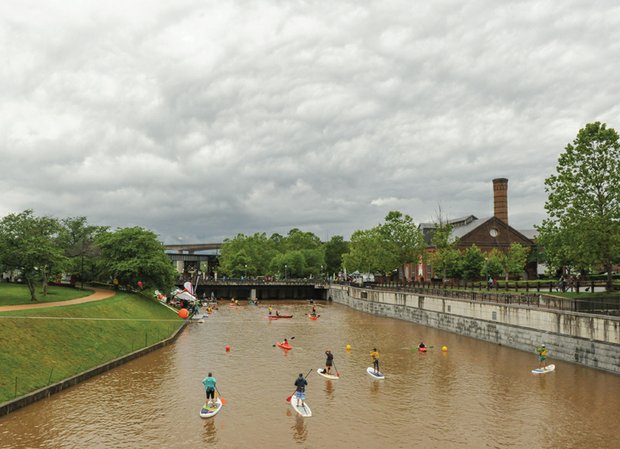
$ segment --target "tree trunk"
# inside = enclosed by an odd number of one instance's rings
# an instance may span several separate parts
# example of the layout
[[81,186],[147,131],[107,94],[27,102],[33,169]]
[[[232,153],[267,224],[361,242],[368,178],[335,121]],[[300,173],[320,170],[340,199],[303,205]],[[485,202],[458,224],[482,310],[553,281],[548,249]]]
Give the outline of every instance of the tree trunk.
[[36,297],[36,289],[33,281],[29,278],[25,278],[27,286],[31,296],[31,302],[36,302],[38,301]]
[[605,266],[607,275],[606,284],[606,291],[609,292],[613,291],[613,281],[612,270],[612,266],[611,262],[609,262],[605,264]]

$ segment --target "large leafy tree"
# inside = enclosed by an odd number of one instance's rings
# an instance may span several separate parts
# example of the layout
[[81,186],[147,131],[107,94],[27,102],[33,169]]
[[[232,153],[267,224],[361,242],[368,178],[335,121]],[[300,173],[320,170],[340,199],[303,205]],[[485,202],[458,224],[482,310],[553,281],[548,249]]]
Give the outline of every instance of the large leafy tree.
[[466,249],[463,255],[462,262],[462,266],[463,278],[467,280],[472,280],[480,277],[485,258],[482,252],[476,245],[472,245],[472,246]]
[[345,269],[349,272],[358,271],[372,273],[391,273],[393,269],[397,267],[393,253],[390,252],[390,248],[385,243],[384,236],[380,231],[379,227],[375,227],[368,230],[360,230],[354,231],[351,237],[350,251],[343,255],[343,264]]
[[401,267],[407,263],[417,263],[419,259],[423,254],[426,246],[422,232],[420,230],[413,221],[412,217],[408,215],[404,215],[398,211],[390,211],[385,218],[385,223],[379,227],[380,233],[382,234],[384,242],[394,256],[394,260],[392,269]]
[[329,241],[325,243],[325,269],[326,273],[336,273],[340,271],[342,266],[342,258],[349,250],[349,245],[342,236],[337,235],[332,237]]
[[101,265],[105,275],[117,279],[121,285],[136,286],[139,281],[143,282],[146,287],[155,288],[166,291],[173,287],[176,274],[175,270],[165,252],[164,246],[157,238],[156,234],[140,227],[120,228],[113,232],[106,232],[98,235],[95,241],[101,252]]
[[442,279],[456,278],[460,278],[462,274],[461,254],[456,245],[456,240],[452,235],[452,226],[440,217],[440,219],[433,230],[431,241],[434,248],[434,251],[430,257],[430,261],[434,268],[435,273],[439,274]]
[[95,279],[97,275],[96,270],[96,259],[99,254],[99,251],[94,242],[97,235],[107,231],[108,227],[88,225],[86,217],[74,217],[61,220],[61,227],[59,237],[59,242],[70,262],[67,268],[68,273],[77,274],[81,282]]
[[549,195],[545,206],[548,216],[539,229],[542,241],[550,245],[543,250],[552,261],[567,260],[578,266],[602,266],[607,273],[607,289],[612,290],[612,264],[620,258],[620,146],[619,137],[616,131],[599,122],[588,124],[580,130],[573,142],[568,144],[559,158],[555,173],[545,180],[546,190]]
[[18,214],[11,214],[0,220],[0,258],[5,269],[18,271],[27,286],[31,296],[31,301],[37,301],[36,294],[36,283],[42,282],[44,294],[47,290],[47,281],[49,277],[62,272],[66,266],[67,260],[59,243],[60,224],[57,219],[50,217],[36,217],[31,209]]
[[501,260],[506,281],[511,274],[516,275],[520,274],[525,270],[525,266],[527,262],[529,252],[529,248],[515,242],[509,248],[503,256]]

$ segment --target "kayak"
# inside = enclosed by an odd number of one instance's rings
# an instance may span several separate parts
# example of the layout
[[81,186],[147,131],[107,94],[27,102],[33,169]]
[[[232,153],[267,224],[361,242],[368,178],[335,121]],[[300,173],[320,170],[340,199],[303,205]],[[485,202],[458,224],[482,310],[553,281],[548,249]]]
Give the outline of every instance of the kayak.
[[427,348],[425,347],[418,347],[418,351],[423,353],[427,352]]
[[337,380],[340,378],[336,375],[325,373],[322,371],[324,370],[323,368],[319,368],[318,370],[317,368],[317,373],[323,377],[324,377],[331,380]]
[[317,320],[320,316],[321,315],[316,315],[314,316],[310,314],[308,314],[308,318],[312,320]]
[[380,372],[376,373],[373,367],[368,367],[367,370],[368,374],[372,377],[376,379],[381,380],[385,379],[385,377],[383,373]]
[[554,371],[555,370],[555,366],[554,364],[550,364],[545,368],[538,368],[531,371],[532,373],[537,374],[543,374]]
[[210,418],[214,416],[220,411],[222,407],[222,403],[219,397],[218,397],[215,402],[211,407],[208,407],[206,402],[203,406],[200,411],[200,417],[203,418]]
[[270,315],[266,317],[271,320],[275,320],[285,318],[291,318],[294,316],[292,315],[278,315],[280,316],[274,315]]
[[292,345],[291,347],[290,343],[278,342],[277,341],[276,345],[281,348],[287,350],[288,350],[292,349]]
[[297,406],[297,399],[294,394],[291,398],[290,403],[292,407],[297,413],[303,417],[311,417],[312,415],[311,409],[310,409],[308,405],[304,400],[304,405]]

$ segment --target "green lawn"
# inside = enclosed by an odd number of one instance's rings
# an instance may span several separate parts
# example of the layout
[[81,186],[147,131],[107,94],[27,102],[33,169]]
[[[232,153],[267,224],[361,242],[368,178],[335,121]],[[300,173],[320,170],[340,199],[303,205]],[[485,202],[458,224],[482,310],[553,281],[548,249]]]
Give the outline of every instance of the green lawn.
[[[27,286],[23,284],[7,283],[0,283],[0,306],[24,304],[31,304],[30,295]],[[37,288],[37,298],[40,303],[46,302],[65,301],[90,295],[93,290],[81,290],[69,287],[49,286],[48,291],[48,295],[44,296],[41,288]]]
[[84,304],[0,313],[0,403],[66,378],[120,356],[167,338],[181,325],[182,321],[173,311],[152,300],[135,295],[121,293],[111,298]]

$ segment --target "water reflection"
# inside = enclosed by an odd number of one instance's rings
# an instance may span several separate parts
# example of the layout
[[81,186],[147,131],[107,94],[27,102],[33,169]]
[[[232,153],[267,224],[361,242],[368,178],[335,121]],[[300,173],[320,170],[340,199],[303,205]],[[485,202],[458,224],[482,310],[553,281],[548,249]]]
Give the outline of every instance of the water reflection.
[[325,379],[325,386],[324,390],[326,394],[326,398],[330,401],[333,400],[334,396],[334,388],[333,381],[329,379]]
[[293,431],[293,440],[297,443],[302,443],[306,441],[308,434],[305,419],[299,415],[300,414],[295,413],[295,423],[292,427]]
[[217,436],[216,421],[217,417],[212,417],[214,418],[205,419],[203,437],[203,441],[210,444],[215,444],[218,440]]

